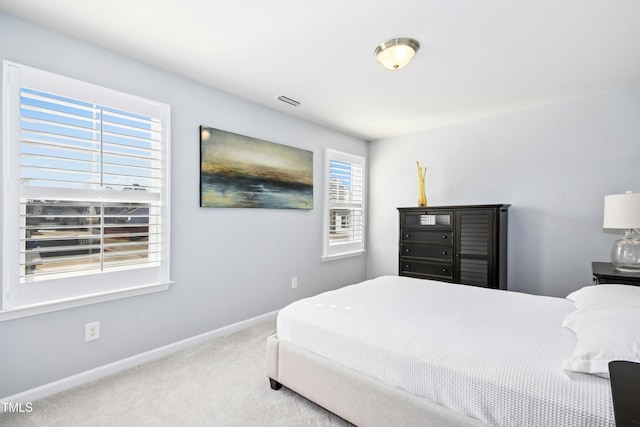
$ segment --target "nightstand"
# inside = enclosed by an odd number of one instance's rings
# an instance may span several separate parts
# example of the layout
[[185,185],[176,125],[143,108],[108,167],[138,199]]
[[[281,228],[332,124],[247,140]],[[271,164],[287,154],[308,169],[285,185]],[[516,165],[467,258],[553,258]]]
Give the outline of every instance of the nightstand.
[[602,262],[592,262],[592,269],[594,284],[625,284],[629,285],[640,286],[640,273],[623,272],[616,269],[615,268],[612,263]]

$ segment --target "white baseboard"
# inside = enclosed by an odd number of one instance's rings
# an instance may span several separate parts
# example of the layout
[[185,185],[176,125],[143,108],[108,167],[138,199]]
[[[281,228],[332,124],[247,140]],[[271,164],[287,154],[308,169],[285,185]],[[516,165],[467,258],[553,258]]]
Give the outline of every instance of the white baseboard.
[[[212,339],[229,335],[267,321],[276,319],[278,311],[274,311],[189,338],[129,357],[65,378],[19,393],[0,399],[0,402],[21,403],[28,403],[72,388],[109,375],[158,359],[189,347]],[[0,413],[4,412],[4,405],[0,405]]]

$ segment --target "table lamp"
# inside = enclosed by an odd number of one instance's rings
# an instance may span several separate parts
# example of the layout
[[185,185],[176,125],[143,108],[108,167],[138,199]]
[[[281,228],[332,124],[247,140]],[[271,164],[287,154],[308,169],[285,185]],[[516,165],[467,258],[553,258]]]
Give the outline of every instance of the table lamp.
[[625,229],[625,236],[621,239],[615,241],[612,247],[611,254],[611,261],[617,270],[631,272],[640,272],[640,241],[638,229],[640,229],[640,193],[633,193],[629,191],[623,194],[606,195],[604,203],[604,215],[603,228],[616,229]]

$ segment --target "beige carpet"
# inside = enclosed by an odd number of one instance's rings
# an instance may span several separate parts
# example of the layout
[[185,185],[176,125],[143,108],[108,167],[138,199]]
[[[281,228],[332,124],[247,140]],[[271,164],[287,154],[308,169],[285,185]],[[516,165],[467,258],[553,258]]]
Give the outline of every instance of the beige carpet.
[[350,426],[346,422],[285,388],[277,391],[271,390],[266,375],[266,338],[275,332],[275,322],[268,322],[231,335],[191,347],[164,358],[34,402],[32,413],[0,413],[0,425],[4,427],[23,426],[230,426]]

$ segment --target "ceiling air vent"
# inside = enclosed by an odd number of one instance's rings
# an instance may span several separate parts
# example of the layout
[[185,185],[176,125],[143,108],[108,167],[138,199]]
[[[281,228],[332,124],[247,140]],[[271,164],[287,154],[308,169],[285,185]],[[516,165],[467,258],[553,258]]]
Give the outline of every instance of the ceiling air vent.
[[286,96],[284,95],[281,95],[277,96],[277,99],[283,102],[293,106],[296,107],[302,104],[301,103],[301,102],[294,99]]

